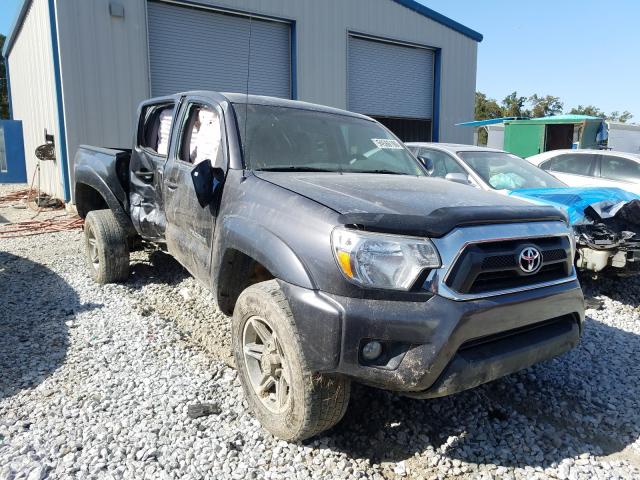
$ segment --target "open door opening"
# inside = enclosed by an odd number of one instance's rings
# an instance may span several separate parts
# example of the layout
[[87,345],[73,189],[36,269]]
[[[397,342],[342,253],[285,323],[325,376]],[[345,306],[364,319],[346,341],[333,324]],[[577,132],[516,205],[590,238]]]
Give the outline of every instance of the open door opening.
[[560,149],[571,149],[573,144],[574,128],[574,124],[550,124],[546,126],[545,147],[545,151],[557,150]]
[[371,116],[384,125],[404,142],[430,142],[432,139],[432,135],[431,120],[419,119],[400,118],[376,116]]

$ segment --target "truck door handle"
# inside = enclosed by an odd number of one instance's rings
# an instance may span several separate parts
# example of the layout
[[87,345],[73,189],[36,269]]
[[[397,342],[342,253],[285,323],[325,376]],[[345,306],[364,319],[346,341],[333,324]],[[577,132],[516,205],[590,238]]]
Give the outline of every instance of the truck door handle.
[[178,184],[173,182],[166,182],[167,189],[174,190],[178,188]]
[[135,175],[142,180],[146,182],[150,182],[153,180],[154,174],[154,173],[145,169],[142,169],[134,172]]

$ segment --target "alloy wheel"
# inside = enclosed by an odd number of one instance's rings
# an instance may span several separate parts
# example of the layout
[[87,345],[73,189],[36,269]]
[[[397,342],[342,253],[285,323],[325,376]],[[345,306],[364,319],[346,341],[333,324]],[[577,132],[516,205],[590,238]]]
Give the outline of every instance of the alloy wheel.
[[274,413],[283,413],[288,407],[291,396],[291,378],[290,371],[279,340],[274,330],[265,319],[255,316],[247,320],[244,327],[242,339],[243,356],[253,390],[266,408]]

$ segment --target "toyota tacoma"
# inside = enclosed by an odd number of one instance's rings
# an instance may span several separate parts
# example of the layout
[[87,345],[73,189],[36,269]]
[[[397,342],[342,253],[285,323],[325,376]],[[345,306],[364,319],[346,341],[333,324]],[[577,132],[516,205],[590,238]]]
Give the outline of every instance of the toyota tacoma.
[[584,317],[583,295],[572,262],[575,247],[565,214],[553,207],[529,205],[524,201],[429,177],[424,167],[388,129],[366,116],[323,106],[266,97],[208,92],[190,92],[145,101],[140,107],[131,150],[80,146],[75,163],[75,203],[84,223],[85,251],[90,274],[99,283],[124,281],[128,276],[130,250],[150,242],[167,251],[215,295],[220,309],[231,317],[233,352],[248,405],[265,428],[279,438],[294,441],[314,436],[338,423],[347,408],[352,380],[418,398],[440,397],[468,389],[564,353],[578,344]]

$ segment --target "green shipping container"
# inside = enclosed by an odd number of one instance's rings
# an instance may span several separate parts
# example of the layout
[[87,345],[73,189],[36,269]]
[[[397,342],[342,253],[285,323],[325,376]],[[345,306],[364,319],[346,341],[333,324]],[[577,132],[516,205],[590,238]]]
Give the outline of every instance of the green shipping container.
[[513,120],[505,121],[504,140],[504,150],[525,158],[543,152],[551,150],[576,148],[597,148],[597,133],[603,121],[601,118],[581,115],[559,115],[556,116],[523,120]]
[[524,158],[541,153],[544,147],[545,129],[545,125],[525,123],[519,123],[524,121],[505,123],[504,142],[504,149],[509,152]]

